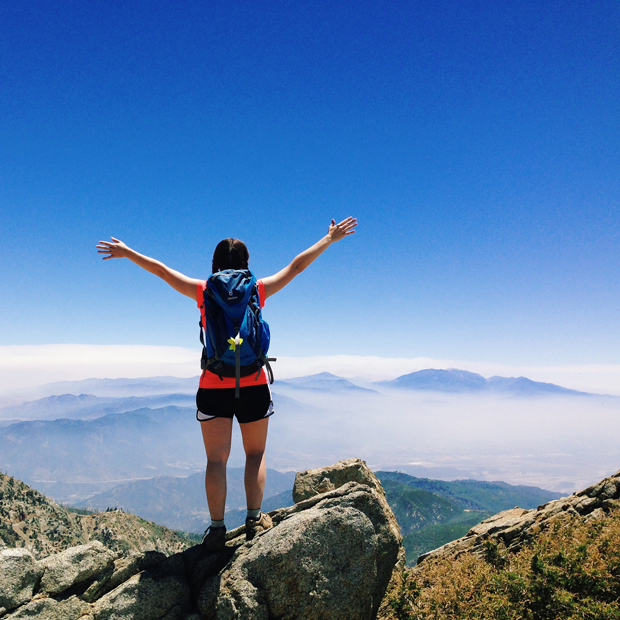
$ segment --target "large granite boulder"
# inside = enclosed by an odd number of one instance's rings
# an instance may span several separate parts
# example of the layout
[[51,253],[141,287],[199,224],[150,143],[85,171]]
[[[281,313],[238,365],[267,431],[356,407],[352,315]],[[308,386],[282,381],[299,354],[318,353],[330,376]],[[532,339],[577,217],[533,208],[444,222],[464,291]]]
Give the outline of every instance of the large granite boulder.
[[136,620],[152,620],[166,618],[179,619],[190,610],[190,590],[185,577],[185,567],[181,554],[175,554],[156,566],[133,576],[94,603],[92,614],[95,620],[121,620],[129,618]]
[[389,518],[375,491],[369,487],[352,482],[338,489],[318,495],[294,506],[271,513],[276,526],[250,543],[241,544],[225,568],[205,582],[198,596],[198,609],[204,618],[218,620],[238,618],[257,619],[354,619],[362,620],[374,618],[399,556],[401,539],[392,532]]
[[[385,540],[394,536],[401,544],[402,538],[399,525],[389,505],[383,488],[378,478],[368,467],[365,462],[358,458],[349,458],[330,466],[298,472],[295,479],[293,490],[293,499],[297,503],[329,491],[338,489],[343,486],[353,482],[370,487],[379,503],[387,519],[388,532],[381,533]],[[404,566],[406,561],[404,548],[400,545],[398,562]]]
[[[319,480],[318,486],[308,481],[303,499],[294,506],[270,513],[275,526],[246,543],[244,526],[229,532],[226,550],[210,554],[199,545],[166,558],[160,553],[134,553],[124,555],[112,552],[96,542],[69,549],[36,562],[28,553],[13,557],[5,550],[7,566],[13,567],[7,580],[11,608],[0,609],[2,620],[36,617],[42,620],[83,618],[87,620],[271,620],[315,620],[373,620],[388,585],[395,565],[403,555],[400,533],[379,482],[361,460],[351,459],[328,468],[300,473],[300,480]],[[331,480],[331,488],[320,493],[323,479]]]
[[8,610],[15,608],[30,601],[42,571],[36,564],[35,559],[30,551],[22,548],[6,549],[0,552],[0,615]]
[[585,489],[570,496],[551,501],[535,509],[527,510],[516,508],[501,512],[483,521],[474,527],[463,537],[418,557],[418,564],[429,559],[433,559],[457,557],[464,553],[482,554],[487,541],[503,542],[509,551],[516,551],[557,520],[572,516],[586,520],[595,520],[603,518],[608,511],[620,508],[620,470],[617,473]]
[[[36,599],[20,608],[8,617],[12,620],[23,620],[31,618],[35,618],[38,620],[77,620],[88,613],[89,606],[74,595],[66,599],[56,600],[53,598],[48,598]],[[88,616],[84,616],[84,620],[92,620]]]
[[44,571],[37,591],[48,596],[58,594],[103,572],[112,565],[117,556],[108,549],[99,541],[94,541],[85,545],[76,546],[38,561],[38,566]]

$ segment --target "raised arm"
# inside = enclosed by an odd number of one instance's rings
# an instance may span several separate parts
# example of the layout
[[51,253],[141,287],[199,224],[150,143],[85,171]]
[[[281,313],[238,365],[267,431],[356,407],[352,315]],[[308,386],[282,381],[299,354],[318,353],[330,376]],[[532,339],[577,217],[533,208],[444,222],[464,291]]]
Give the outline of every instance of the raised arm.
[[262,279],[265,291],[266,298],[278,292],[307,267],[333,243],[338,241],[354,233],[357,222],[356,218],[349,217],[338,224],[332,219],[327,235],[312,246],[300,254],[286,267],[274,275]]
[[203,284],[201,280],[193,279],[186,276],[177,271],[171,269],[161,262],[141,254],[130,248],[121,241],[111,236],[112,242],[100,241],[97,246],[99,254],[104,254],[103,260],[107,260],[113,258],[127,258],[143,269],[161,278],[173,288],[182,294],[195,300],[197,297],[197,284]]

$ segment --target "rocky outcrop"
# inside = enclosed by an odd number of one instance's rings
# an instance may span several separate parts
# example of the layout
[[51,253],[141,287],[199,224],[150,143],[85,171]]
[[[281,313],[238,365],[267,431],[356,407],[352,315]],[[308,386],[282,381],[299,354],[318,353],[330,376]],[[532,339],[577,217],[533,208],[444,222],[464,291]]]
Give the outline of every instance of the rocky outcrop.
[[373,472],[368,468],[365,462],[358,458],[351,458],[339,462],[331,466],[299,472],[296,475],[292,494],[294,502],[298,503],[322,493],[334,490],[350,482],[356,482],[370,487],[384,496],[384,492],[380,482]]
[[[369,486],[351,482],[339,488],[307,499],[293,506],[270,513],[275,525],[274,529],[264,533],[255,545],[249,544],[242,545],[226,568],[204,585],[199,596],[198,607],[205,618],[221,620],[236,618],[344,619],[353,618],[361,620],[374,617],[387,586],[401,550],[401,538],[392,528],[393,513],[381,502],[381,495]],[[241,530],[232,533],[235,537]]]
[[21,547],[29,550],[35,558],[41,558],[66,549],[93,541],[99,541],[113,552],[146,551],[158,551],[168,555],[184,550],[193,544],[192,540],[183,535],[120,510],[113,510],[91,514],[77,514],[56,503],[17,479],[0,473],[0,549]]
[[[0,552],[2,620],[36,617],[42,620],[85,618],[89,620],[137,619],[146,620],[290,620],[341,619],[370,620],[374,618],[402,549],[400,535],[379,483],[360,460],[353,460],[322,470],[322,478],[339,481],[337,487],[322,493],[306,492],[306,497],[294,506],[271,512],[274,526],[246,543],[244,527],[229,532],[227,546],[223,552],[209,553],[198,545],[169,557],[159,553],[127,553],[111,551],[99,542],[92,542],[37,560],[27,549],[7,549]],[[357,472],[354,481],[346,481],[346,470]],[[359,471],[366,476],[362,484],[358,480]]]
[[42,569],[36,565],[35,559],[27,549],[9,549],[0,552],[0,613],[19,606],[27,602],[32,598],[35,587],[42,573]]
[[358,458],[350,458],[339,462],[331,466],[303,471],[296,474],[293,490],[293,500],[298,503],[322,493],[337,489],[352,482],[370,487],[376,496],[383,511],[387,515],[389,533],[385,531],[384,539],[393,538],[399,541],[399,551],[398,564],[403,568],[406,562],[405,551],[402,545],[402,537],[400,528],[386,497],[384,489],[376,475],[370,470],[364,461]]
[[483,553],[486,541],[503,542],[509,551],[517,551],[527,542],[531,540],[557,520],[573,516],[580,519],[589,520],[602,519],[611,509],[620,509],[620,470],[612,476],[604,479],[600,482],[570,496],[551,501],[532,510],[516,508],[498,513],[475,526],[463,537],[418,557],[418,564],[428,559],[450,558],[459,556],[463,553]]

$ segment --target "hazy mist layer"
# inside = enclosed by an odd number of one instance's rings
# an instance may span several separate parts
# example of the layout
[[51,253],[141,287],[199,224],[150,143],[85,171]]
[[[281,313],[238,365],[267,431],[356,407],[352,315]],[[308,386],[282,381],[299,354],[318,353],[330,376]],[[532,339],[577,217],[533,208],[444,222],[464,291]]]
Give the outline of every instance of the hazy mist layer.
[[[386,385],[366,384],[366,390],[334,377],[330,380],[277,381],[273,390],[276,414],[270,420],[267,458],[268,466],[283,471],[322,466],[354,455],[365,459],[373,469],[401,470],[416,476],[445,479],[468,478],[532,485],[567,493],[583,487],[620,468],[620,398],[600,396],[548,396],[521,398],[492,394],[456,394],[389,389]],[[90,391],[98,396],[73,398],[56,398],[0,409],[0,468],[29,482],[45,482],[46,486],[81,483],[94,492],[129,480],[162,475],[187,475],[204,469],[205,458],[191,393],[195,386],[191,380],[153,379],[140,382],[94,380],[75,384],[73,392]],[[241,467],[244,461],[239,428],[235,425],[230,467]],[[66,392],[73,386],[68,382],[59,386]],[[176,394],[160,395],[167,390]],[[26,420],[16,425],[12,420]]]

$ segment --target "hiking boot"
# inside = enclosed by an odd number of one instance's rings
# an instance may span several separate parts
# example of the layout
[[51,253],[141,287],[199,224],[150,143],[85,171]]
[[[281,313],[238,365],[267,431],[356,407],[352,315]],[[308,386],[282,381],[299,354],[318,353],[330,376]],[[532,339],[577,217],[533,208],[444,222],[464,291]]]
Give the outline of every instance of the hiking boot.
[[205,532],[202,540],[202,544],[205,549],[209,551],[221,551],[225,549],[226,531],[226,526],[216,527],[209,526]]
[[259,518],[255,519],[250,518],[246,518],[245,524],[246,530],[246,541],[252,540],[256,534],[265,531],[273,526],[272,518],[268,514],[261,512]]

